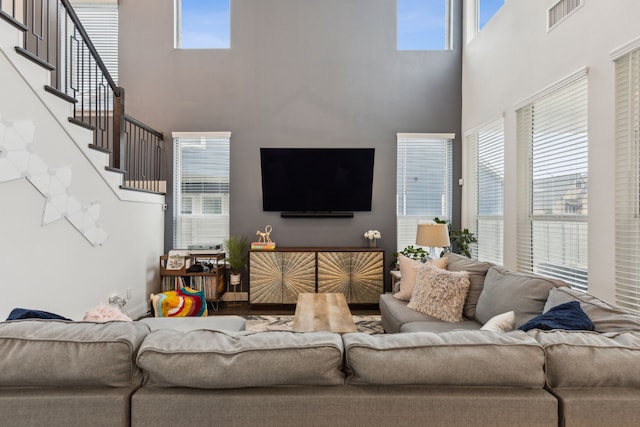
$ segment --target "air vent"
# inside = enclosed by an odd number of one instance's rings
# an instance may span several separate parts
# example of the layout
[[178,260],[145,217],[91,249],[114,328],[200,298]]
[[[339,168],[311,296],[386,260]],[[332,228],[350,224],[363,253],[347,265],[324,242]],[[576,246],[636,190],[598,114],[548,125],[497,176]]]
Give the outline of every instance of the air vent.
[[548,31],[554,28],[584,4],[584,0],[560,0],[548,10],[547,31]]

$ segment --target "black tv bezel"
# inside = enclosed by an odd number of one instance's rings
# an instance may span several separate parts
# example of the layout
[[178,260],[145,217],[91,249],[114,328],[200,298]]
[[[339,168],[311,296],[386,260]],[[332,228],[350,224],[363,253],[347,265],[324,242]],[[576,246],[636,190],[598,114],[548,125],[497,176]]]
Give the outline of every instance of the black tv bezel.
[[[370,212],[372,209],[373,187],[375,164],[375,148],[371,147],[305,147],[301,148],[285,147],[260,147],[260,156],[262,199],[262,207],[264,212],[280,212],[282,218],[350,218],[354,216],[354,212]],[[367,172],[364,181],[366,186],[365,193],[366,206],[359,205],[339,206],[322,206],[327,209],[323,209],[289,209],[293,206],[267,206],[265,198],[265,162],[270,160],[266,157],[268,152],[276,152],[278,151],[282,152],[282,157],[288,156],[302,156],[298,153],[306,153],[307,157],[311,155],[322,156],[329,154],[336,158],[344,159],[347,152],[361,152],[362,161],[368,162],[359,170]]]

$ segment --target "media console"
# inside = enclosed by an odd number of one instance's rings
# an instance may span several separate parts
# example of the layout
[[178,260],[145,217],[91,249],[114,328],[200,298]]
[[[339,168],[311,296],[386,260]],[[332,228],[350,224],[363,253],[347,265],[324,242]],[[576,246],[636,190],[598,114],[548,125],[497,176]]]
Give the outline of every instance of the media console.
[[375,248],[323,247],[285,247],[272,250],[253,250],[249,252],[249,304],[296,304],[299,293],[343,293],[350,304],[377,304],[384,287],[384,250]]

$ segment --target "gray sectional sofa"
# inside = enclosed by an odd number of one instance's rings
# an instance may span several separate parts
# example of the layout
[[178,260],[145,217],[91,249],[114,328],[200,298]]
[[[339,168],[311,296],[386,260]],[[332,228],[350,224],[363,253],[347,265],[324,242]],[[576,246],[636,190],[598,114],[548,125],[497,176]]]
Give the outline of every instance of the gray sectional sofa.
[[[269,426],[419,426],[428,425],[457,426],[617,426],[640,425],[640,318],[590,296],[555,283],[489,266],[474,290],[477,298],[464,308],[475,317],[444,326],[437,319],[417,317],[385,295],[380,299],[384,326],[395,329],[384,335],[276,332],[218,331],[207,326],[201,329],[152,327],[143,322],[112,322],[102,323],[30,320],[0,322],[0,426],[168,426],[172,425]],[[578,301],[595,325],[596,331],[539,330],[503,332],[479,331],[483,318],[507,307],[515,310],[520,323],[535,309],[542,312],[567,301]],[[470,260],[452,259],[450,269],[458,263],[473,270]],[[483,295],[496,299],[496,306],[490,309],[483,301]],[[528,293],[519,288],[534,279]],[[548,286],[545,298],[539,298],[539,290]]]

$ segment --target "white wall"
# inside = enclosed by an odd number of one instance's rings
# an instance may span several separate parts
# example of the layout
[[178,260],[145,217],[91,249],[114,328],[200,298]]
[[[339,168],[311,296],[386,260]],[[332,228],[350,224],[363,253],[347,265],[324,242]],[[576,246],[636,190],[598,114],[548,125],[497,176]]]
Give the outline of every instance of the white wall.
[[[611,52],[640,36],[640,3],[636,0],[621,0],[609,1],[585,0],[584,6],[550,32],[546,32],[546,12],[557,0],[507,0],[502,8],[484,28],[463,48],[463,88],[462,133],[466,134],[475,127],[505,115],[505,221],[504,264],[513,269],[516,264],[516,141],[515,108],[518,104],[583,67],[588,67],[589,101],[589,292],[614,303],[614,180],[614,65],[610,57]],[[463,201],[463,222],[466,210]]]
[[[69,167],[73,173],[69,192],[85,206],[97,201],[101,208],[99,221],[109,237],[102,246],[93,246],[66,218],[41,226],[46,199],[25,177],[0,183],[0,319],[5,319],[14,307],[46,310],[77,320],[81,319],[86,311],[108,300],[114,294],[126,296],[128,289],[131,297],[125,309],[135,318],[147,311],[148,292],[155,291],[158,283],[158,259],[163,250],[163,197],[146,195],[138,198],[145,201],[122,201],[121,190],[115,189],[102,176],[104,165],[97,167],[88,159],[102,155],[86,148],[91,141],[89,132],[69,123],[70,107],[61,100],[43,91],[47,73],[40,67],[17,55],[14,48],[18,43],[18,32],[4,21],[0,21],[0,118],[3,130],[19,122],[34,126],[33,136],[29,138],[29,152],[43,160],[49,170]],[[6,176],[8,165],[0,163],[0,176]],[[9,150],[4,148],[5,159]]]

